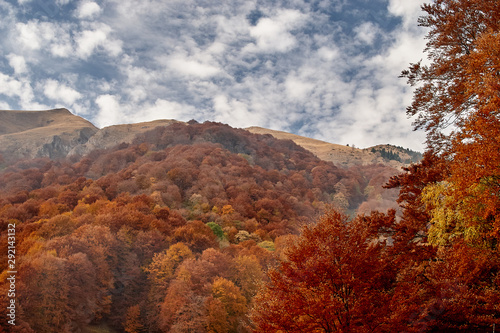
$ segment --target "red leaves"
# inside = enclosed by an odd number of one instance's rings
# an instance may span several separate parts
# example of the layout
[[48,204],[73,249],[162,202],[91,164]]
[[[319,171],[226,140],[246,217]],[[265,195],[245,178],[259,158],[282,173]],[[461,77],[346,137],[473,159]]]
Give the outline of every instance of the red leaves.
[[286,252],[287,258],[279,267],[269,273],[271,281],[256,299],[258,305],[254,313],[254,320],[258,328],[257,332],[279,332],[283,331],[304,332],[324,332],[371,331],[383,324],[388,312],[389,291],[392,287],[390,275],[392,271],[385,248],[378,238],[380,230],[390,226],[394,221],[394,216],[384,219],[382,214],[373,217],[359,218],[349,222],[344,215],[330,211],[317,225],[305,229],[298,243],[290,247]]

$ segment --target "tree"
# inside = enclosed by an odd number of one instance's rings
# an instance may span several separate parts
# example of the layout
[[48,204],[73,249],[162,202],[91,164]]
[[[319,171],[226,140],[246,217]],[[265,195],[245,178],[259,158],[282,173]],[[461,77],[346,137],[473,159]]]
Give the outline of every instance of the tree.
[[[406,111],[411,116],[417,116],[416,123],[416,128],[424,128],[428,133],[428,145],[439,151],[448,148],[451,141],[462,130],[464,125],[472,114],[476,114],[478,110],[478,102],[477,97],[481,95],[477,90],[469,89],[467,83],[471,77],[471,70],[474,66],[475,54],[478,50],[478,42],[485,33],[497,35],[500,27],[500,3],[495,0],[436,0],[432,3],[423,5],[422,9],[427,13],[419,19],[420,25],[429,29],[427,37],[428,41],[426,49],[430,63],[424,66],[421,62],[411,65],[408,70],[403,71],[402,76],[407,78],[410,84],[417,87],[412,104]],[[494,53],[489,53],[488,60],[495,62]],[[455,126],[448,135],[445,130],[451,125]],[[497,46],[493,45],[486,47],[490,50]]]
[[269,273],[270,282],[257,294],[253,318],[259,332],[368,332],[381,330],[389,310],[388,304],[394,276],[390,262],[386,256],[386,245],[378,239],[380,231],[394,221],[394,214],[389,220],[357,218],[349,222],[346,217],[334,211],[330,211],[314,226],[306,227],[297,242],[291,245],[286,252],[286,260],[281,261],[280,265]]
[[143,329],[144,327],[141,322],[140,313],[140,309],[139,305],[134,305],[129,308],[126,315],[125,325],[124,325],[126,333],[140,333]]
[[151,263],[145,270],[149,275],[149,279],[157,286],[162,290],[163,290],[167,287],[169,282],[174,278],[177,267],[186,259],[193,257],[191,250],[183,243],[176,243],[178,244],[171,245],[168,250],[155,254]]
[[193,292],[189,277],[179,276],[170,285],[164,300],[161,306],[161,311],[159,319],[160,327],[164,332],[185,332],[202,333],[206,324],[206,319],[203,310],[203,299]]
[[425,274],[429,282],[429,289],[432,295],[427,302],[420,306],[428,312],[429,305],[434,305],[434,320],[428,324],[429,330],[444,332],[491,332],[493,324],[500,325],[500,302],[500,264],[498,251],[472,247],[461,241],[456,241],[452,246],[439,248],[439,260],[431,262]]
[[232,270],[233,270],[234,277],[233,279],[236,284],[241,290],[242,294],[244,295],[248,302],[250,302],[254,296],[255,296],[260,285],[263,280],[263,274],[262,269],[258,260],[255,256],[239,256],[233,260]]
[[228,332],[233,333],[240,332],[239,328],[243,322],[243,317],[247,311],[247,303],[245,298],[242,294],[239,287],[237,286],[231,281],[221,277],[219,277],[214,280],[212,287],[212,294],[213,298],[220,301],[219,305],[222,305],[227,314]]
[[56,257],[54,251],[44,252],[33,258],[26,257],[19,269],[21,273],[18,280],[24,282],[18,284],[16,294],[20,295],[16,302],[21,307],[24,314],[22,320],[28,322],[32,329],[40,333],[57,331],[62,332],[70,332],[70,315],[72,311],[68,297],[70,288],[65,270],[66,260]]
[[499,294],[498,257],[500,230],[500,168],[500,123],[498,119],[500,107],[499,95],[500,87],[500,2],[493,0],[437,0],[423,6],[425,15],[419,19],[420,25],[429,28],[427,48],[428,64],[414,63],[403,74],[416,89],[412,105],[406,111],[411,116],[416,116],[415,127],[427,130],[427,151],[421,163],[406,168],[406,173],[393,178],[388,186],[400,186],[399,201],[403,208],[403,219],[395,226],[394,249],[398,254],[399,280],[407,283],[407,289],[395,288],[394,297],[407,300],[411,310],[404,313],[395,313],[392,318],[405,317],[410,320],[411,331],[476,331],[491,331],[491,324],[498,324],[500,309],[494,305]]
[[[493,0],[437,0],[422,7],[426,14],[420,20],[420,25],[429,28],[427,50],[429,65],[413,64],[403,74],[416,89],[412,105],[408,109],[408,115],[417,116],[415,128],[424,128],[427,132],[427,141],[429,152],[440,156],[445,164],[448,173],[442,180],[447,182],[445,187],[428,183],[427,195],[428,211],[434,221],[443,230],[433,234],[449,235],[442,227],[456,228],[457,235],[484,246],[497,247],[500,234],[500,180],[500,123],[498,119],[500,108],[499,86],[500,74],[500,2]],[[436,239],[437,243],[448,241]]]
[[206,301],[207,319],[207,333],[227,333],[229,330],[229,326],[227,320],[227,312],[223,304],[220,300],[216,298],[211,297]]
[[189,223],[182,227],[177,228],[174,233],[175,240],[187,244],[193,251],[200,252],[210,247],[217,247],[217,239],[211,228],[200,221],[196,220],[194,221],[190,221]]

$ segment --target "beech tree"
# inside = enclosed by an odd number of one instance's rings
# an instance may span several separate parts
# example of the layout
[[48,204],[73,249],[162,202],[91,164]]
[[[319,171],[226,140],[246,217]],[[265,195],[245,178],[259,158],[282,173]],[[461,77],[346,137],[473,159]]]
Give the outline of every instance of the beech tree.
[[260,291],[255,300],[256,304],[253,314],[253,319],[257,327],[257,332],[370,332],[383,330],[385,318],[388,313],[393,270],[387,257],[386,246],[379,238],[379,232],[394,221],[394,214],[389,220],[356,218],[352,222],[338,212],[331,211],[314,226],[306,227],[297,242],[291,245],[285,253],[287,258],[276,268],[269,272],[270,283]]
[[[244,317],[247,311],[247,303],[245,298],[242,294],[239,287],[237,286],[231,281],[221,277],[217,277],[212,284],[212,295],[214,299],[220,301],[220,305],[224,308],[226,315],[226,320],[229,327],[228,332],[233,333],[243,331]],[[221,309],[219,305],[219,311],[222,313]]]

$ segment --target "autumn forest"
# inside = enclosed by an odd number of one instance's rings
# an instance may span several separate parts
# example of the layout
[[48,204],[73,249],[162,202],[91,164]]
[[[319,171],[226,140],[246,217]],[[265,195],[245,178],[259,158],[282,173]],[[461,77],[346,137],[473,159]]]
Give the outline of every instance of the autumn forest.
[[[427,147],[422,160],[409,164],[395,175],[394,169],[382,164],[341,167],[322,160],[295,143],[213,122],[174,123],[141,133],[131,142],[64,158],[15,158],[2,151],[0,155],[0,307],[0,332],[128,332],[209,332],[214,333],[279,332],[491,332],[500,326],[500,4],[497,0],[436,0],[423,6],[419,24],[427,29],[427,60],[410,65],[401,75],[416,92],[406,112],[427,135]],[[15,325],[8,322],[11,302],[15,299]],[[15,268],[15,296],[12,295],[13,272]]]

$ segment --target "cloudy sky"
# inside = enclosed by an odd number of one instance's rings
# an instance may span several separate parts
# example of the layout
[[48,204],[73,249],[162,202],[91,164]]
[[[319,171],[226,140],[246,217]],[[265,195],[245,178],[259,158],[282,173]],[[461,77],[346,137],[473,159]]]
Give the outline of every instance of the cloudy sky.
[[381,143],[391,143],[419,150],[423,148],[424,133],[412,131],[411,120],[406,117],[405,108],[411,101],[411,91],[399,74],[410,63],[425,58],[423,54],[425,30],[416,26],[422,0],[102,0],[0,0],[0,109],[40,110],[64,107],[101,127],[114,124],[163,119],[220,121],[236,127],[259,126],[286,131],[331,142],[366,147]]

